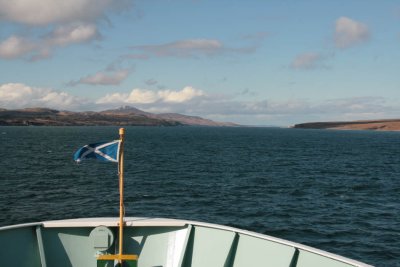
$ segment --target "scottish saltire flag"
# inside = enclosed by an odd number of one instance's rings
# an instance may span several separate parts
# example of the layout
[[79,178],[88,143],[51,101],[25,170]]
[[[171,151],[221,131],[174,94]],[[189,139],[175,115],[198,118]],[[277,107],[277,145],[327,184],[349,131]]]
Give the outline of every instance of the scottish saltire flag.
[[116,141],[107,142],[103,142],[86,145],[81,148],[75,152],[74,156],[74,160],[79,163],[80,162],[85,159],[93,158],[98,160],[105,161],[118,162],[119,158],[119,150],[120,140],[114,140]]

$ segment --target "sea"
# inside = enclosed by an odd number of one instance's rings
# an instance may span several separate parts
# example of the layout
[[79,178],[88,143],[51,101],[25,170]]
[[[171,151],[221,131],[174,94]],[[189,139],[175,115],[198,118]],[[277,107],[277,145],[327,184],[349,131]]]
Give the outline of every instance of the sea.
[[[274,236],[314,247],[377,266],[400,266],[400,132],[316,130],[250,127],[126,127],[125,160],[125,200],[126,216],[178,218],[226,225]],[[88,160],[78,164],[73,161],[72,156],[77,149],[86,144],[118,139],[118,127],[28,127],[0,127],[0,226],[48,220],[88,217],[119,216],[119,201],[117,164]]]

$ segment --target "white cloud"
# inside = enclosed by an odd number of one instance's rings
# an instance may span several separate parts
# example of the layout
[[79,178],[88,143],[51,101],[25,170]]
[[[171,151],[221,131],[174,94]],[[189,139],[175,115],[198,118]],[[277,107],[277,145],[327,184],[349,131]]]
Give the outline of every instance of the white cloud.
[[347,48],[359,44],[366,42],[370,37],[370,33],[368,28],[364,23],[358,22],[346,17],[342,17],[337,19],[335,25],[335,31],[334,36],[335,46],[339,48]]
[[27,39],[13,35],[8,38],[0,43],[0,58],[9,59],[17,58],[28,53],[30,53],[35,50],[40,48],[36,43]]
[[175,91],[169,90],[159,91],[158,94],[161,99],[166,102],[169,102],[180,103],[188,101],[196,97],[203,96],[204,94],[201,90],[197,90],[192,87],[189,86],[184,88],[180,91]]
[[57,47],[78,43],[90,42],[95,39],[98,39],[100,35],[97,30],[96,26],[93,24],[73,24],[75,25],[61,26],[56,28],[49,34],[39,39],[31,39],[13,35],[0,43],[0,58],[9,59],[19,58],[23,57],[33,61],[45,58],[50,57],[52,50]]
[[[44,0],[0,0],[0,21],[20,24],[21,32],[30,32],[30,37],[22,36],[12,35],[0,42],[0,58],[7,59],[23,58],[34,61],[50,57],[53,49],[57,47],[80,43],[86,43],[101,37],[96,24],[101,19],[107,20],[106,14],[125,10],[133,5],[132,0],[70,0],[66,1]],[[47,31],[47,35],[42,33]]]
[[94,21],[105,16],[108,11],[122,10],[132,5],[132,1],[126,0],[70,0],[66,1],[44,0],[0,0],[0,19],[13,22],[30,25],[38,25],[42,26],[54,23],[67,23],[79,21]]
[[4,105],[4,103],[20,101],[24,101],[24,99],[30,99],[25,96],[32,96],[32,95],[34,91],[32,88],[20,83],[7,83],[9,84],[4,84],[0,86],[0,100],[3,105]]
[[113,103],[116,104],[142,104],[165,103],[183,103],[194,99],[201,96],[205,96],[204,92],[201,91],[189,86],[188,86],[179,91],[167,90],[162,90],[156,91],[141,89],[134,89],[129,93],[118,93],[108,94],[102,98],[98,99],[96,103],[101,104]]
[[133,89],[126,99],[121,101],[125,101],[128,103],[137,103],[144,104],[153,103],[159,100],[158,94],[155,92],[147,90],[137,89]]
[[131,72],[127,69],[123,69],[119,70],[111,70],[101,71],[96,73],[92,75],[89,75],[80,79],[77,81],[72,81],[68,83],[68,85],[73,86],[77,85],[78,84],[101,85],[118,85],[127,78],[130,73]]
[[298,55],[293,61],[290,66],[295,69],[314,69],[320,67],[322,67],[321,63],[323,58],[319,53],[309,52],[311,53],[306,53]]
[[66,45],[74,43],[78,43],[87,42],[100,37],[100,35],[95,24],[78,24],[76,25],[61,26],[57,28],[47,37],[46,42],[50,45]]
[[137,89],[138,88],[134,89],[129,93],[118,93],[108,94],[105,96],[97,100],[96,103],[101,104],[108,104],[110,103],[119,105],[128,104],[145,104],[154,103],[158,101],[159,99],[158,94],[154,92],[149,90]]
[[85,100],[72,96],[65,92],[61,92],[50,89],[44,88],[31,87],[21,83],[8,83],[0,85],[0,107],[12,109],[30,107],[46,107],[60,109],[72,109],[81,107],[85,102]]
[[44,105],[50,105],[54,107],[61,107],[59,106],[70,107],[75,103],[76,99],[75,97],[71,96],[67,93],[65,92],[47,91],[40,99],[40,101],[44,103]]

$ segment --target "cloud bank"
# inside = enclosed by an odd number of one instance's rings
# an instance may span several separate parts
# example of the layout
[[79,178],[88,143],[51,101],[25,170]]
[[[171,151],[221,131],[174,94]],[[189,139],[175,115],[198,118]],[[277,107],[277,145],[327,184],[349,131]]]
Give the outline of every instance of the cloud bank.
[[134,106],[145,111],[157,113],[180,113],[190,115],[196,115],[212,119],[248,124],[289,125],[295,123],[313,121],[371,119],[393,118],[397,117],[400,110],[399,106],[389,104],[384,97],[363,97],[332,99],[316,102],[298,99],[287,101],[278,101],[263,99],[248,101],[239,100],[232,96],[209,94],[201,90],[188,86],[180,90],[160,90],[156,91],[137,88],[128,93],[118,93],[108,94],[97,99],[83,99],[55,89],[32,87],[19,83],[9,83],[0,85],[0,108],[13,109],[31,107],[44,107],[74,111],[103,110],[128,105]]
[[18,83],[8,83],[6,84],[0,85],[0,107],[13,109],[31,107],[45,107],[59,109],[78,109],[83,106],[87,103],[87,101],[78,97],[73,96],[65,92],[62,92],[46,88],[31,87],[24,84]]
[[129,93],[118,93],[108,94],[95,102],[101,104],[108,104],[112,103],[117,104],[141,104],[166,103],[181,103],[189,101],[195,98],[200,97],[206,95],[201,91],[189,86],[188,86],[179,91],[167,90],[162,90],[156,91],[140,89],[134,89]]

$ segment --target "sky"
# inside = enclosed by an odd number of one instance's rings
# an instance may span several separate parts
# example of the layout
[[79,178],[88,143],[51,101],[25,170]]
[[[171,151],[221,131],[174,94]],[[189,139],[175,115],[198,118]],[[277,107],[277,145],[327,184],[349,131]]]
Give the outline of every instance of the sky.
[[0,108],[11,109],[42,107],[74,111],[97,111],[129,106],[156,113],[177,113],[242,124],[288,126],[303,122],[400,118],[400,2],[388,0],[336,0],[217,0],[82,0],[57,1],[53,0],[0,0]]

